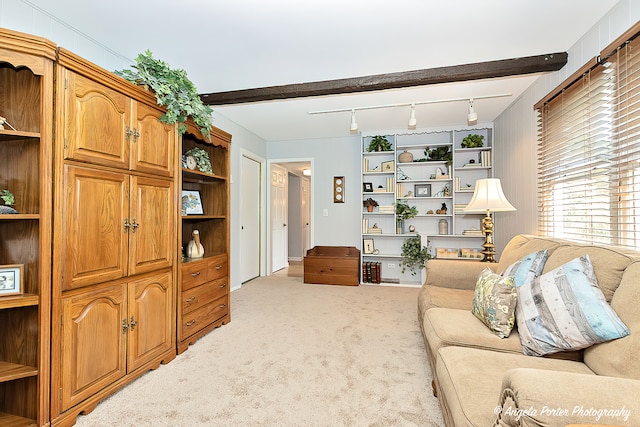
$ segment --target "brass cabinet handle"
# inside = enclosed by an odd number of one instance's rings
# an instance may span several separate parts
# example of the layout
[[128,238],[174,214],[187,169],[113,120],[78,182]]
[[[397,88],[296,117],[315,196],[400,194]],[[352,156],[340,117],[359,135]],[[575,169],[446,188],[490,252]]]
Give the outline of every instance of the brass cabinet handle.
[[216,270],[220,270],[222,267],[222,265],[219,265],[215,267]]
[[134,128],[132,133],[134,138],[134,143],[137,143],[137,140],[140,135],[140,133],[136,130],[138,129]]
[[125,218],[124,221],[124,233],[128,233],[130,226],[131,228],[131,223],[130,225],[128,218]]
[[127,125],[125,133],[126,137],[126,141],[129,141],[131,135],[133,135],[134,131],[129,128]]
[[122,320],[122,332],[123,334],[127,333],[128,329],[129,329],[129,325],[126,318],[125,318],[123,319]]
[[186,326],[190,327],[188,326],[191,326],[196,323],[196,320],[192,320],[188,322],[187,321]]
[[226,304],[223,304],[219,305],[219,308],[225,308],[226,306]]
[[141,225],[137,223],[136,218],[134,218],[133,217],[132,222],[130,225],[131,228],[133,233],[135,233],[137,228]]
[[200,275],[201,273],[199,270],[198,272],[192,273],[191,274],[192,277],[196,277]]
[[197,297],[193,296],[189,298],[184,302],[189,303],[193,302],[196,298]]
[[130,329],[132,332],[137,325],[137,322],[135,321],[134,316],[131,316],[130,321]]
[[228,284],[224,283],[219,286],[221,289],[226,287],[227,285]]

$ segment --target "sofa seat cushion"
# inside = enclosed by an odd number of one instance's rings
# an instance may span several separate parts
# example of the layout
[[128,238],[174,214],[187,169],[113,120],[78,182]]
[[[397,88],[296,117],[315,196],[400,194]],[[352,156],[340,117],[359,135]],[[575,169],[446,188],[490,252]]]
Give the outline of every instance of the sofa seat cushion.
[[441,407],[446,408],[444,416],[448,421],[447,425],[484,427],[493,425],[496,418],[494,411],[499,402],[504,374],[511,369],[520,368],[530,368],[595,375],[586,365],[580,362],[556,359],[535,357],[470,348],[452,346],[439,348],[436,359],[436,371],[438,394],[438,398],[441,402]]
[[501,338],[492,332],[468,310],[435,307],[426,311],[423,323],[423,328],[429,348],[430,354],[435,356],[440,348],[450,346],[472,347],[476,348],[522,354],[522,349],[517,331],[513,330],[508,338]]

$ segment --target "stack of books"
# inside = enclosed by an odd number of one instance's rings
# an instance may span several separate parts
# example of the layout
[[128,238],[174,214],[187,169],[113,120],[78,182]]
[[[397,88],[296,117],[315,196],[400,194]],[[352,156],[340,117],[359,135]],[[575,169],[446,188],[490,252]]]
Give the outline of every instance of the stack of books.
[[393,205],[380,205],[378,208],[379,213],[393,214],[395,212],[394,207]]
[[462,235],[469,236],[475,236],[480,237],[484,236],[483,232],[481,230],[471,229],[466,229],[468,230],[463,230]]
[[363,282],[368,283],[381,283],[381,262],[363,262],[362,267],[362,272]]
[[368,228],[367,230],[367,234],[382,234],[382,229],[378,227],[374,227],[376,228]]

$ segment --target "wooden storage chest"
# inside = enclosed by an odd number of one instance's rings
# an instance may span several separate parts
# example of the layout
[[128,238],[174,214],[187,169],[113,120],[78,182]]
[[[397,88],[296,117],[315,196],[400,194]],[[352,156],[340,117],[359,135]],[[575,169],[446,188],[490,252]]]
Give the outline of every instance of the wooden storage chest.
[[317,246],[307,251],[304,261],[304,282],[315,284],[347,285],[354,286],[359,285],[359,276],[360,252],[356,247],[338,246]]

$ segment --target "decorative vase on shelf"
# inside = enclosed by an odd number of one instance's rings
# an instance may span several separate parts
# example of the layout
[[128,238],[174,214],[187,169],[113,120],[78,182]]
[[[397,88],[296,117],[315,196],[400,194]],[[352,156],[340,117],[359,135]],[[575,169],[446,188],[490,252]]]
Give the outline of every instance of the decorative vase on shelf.
[[204,247],[200,242],[199,231],[194,229],[192,233],[193,239],[187,244],[187,258],[202,258],[204,255]]
[[404,220],[400,220],[396,222],[396,234],[404,234],[405,230],[405,224]]
[[409,152],[406,150],[404,150],[403,153],[399,154],[398,157],[398,161],[401,163],[409,163],[413,162],[413,154]]

